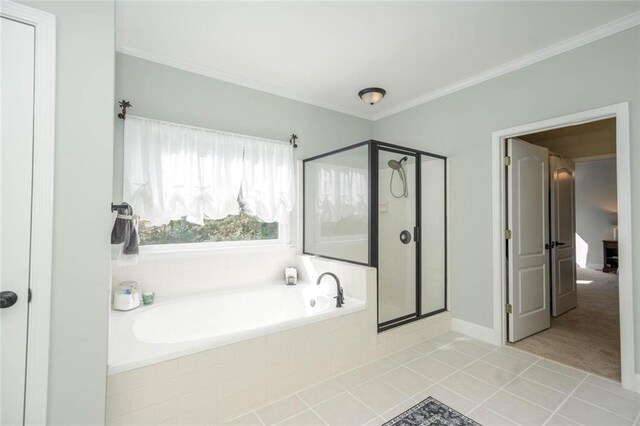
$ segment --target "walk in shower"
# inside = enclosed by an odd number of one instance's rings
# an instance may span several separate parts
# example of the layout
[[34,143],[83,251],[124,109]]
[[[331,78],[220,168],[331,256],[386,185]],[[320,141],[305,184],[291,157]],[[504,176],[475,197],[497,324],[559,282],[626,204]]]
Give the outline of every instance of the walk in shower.
[[381,331],[446,310],[446,158],[439,155],[377,141],[368,141],[304,160],[304,253],[375,267],[378,272],[378,330]]

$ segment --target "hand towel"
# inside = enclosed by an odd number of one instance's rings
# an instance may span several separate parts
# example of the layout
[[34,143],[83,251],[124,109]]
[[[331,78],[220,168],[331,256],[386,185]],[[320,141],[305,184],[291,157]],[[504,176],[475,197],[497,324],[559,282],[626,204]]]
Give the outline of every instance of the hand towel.
[[118,214],[113,227],[111,235],[111,244],[123,244],[123,254],[128,255],[135,255],[139,254],[138,225],[138,221],[133,215],[133,208],[126,203],[122,203],[124,207],[117,209]]

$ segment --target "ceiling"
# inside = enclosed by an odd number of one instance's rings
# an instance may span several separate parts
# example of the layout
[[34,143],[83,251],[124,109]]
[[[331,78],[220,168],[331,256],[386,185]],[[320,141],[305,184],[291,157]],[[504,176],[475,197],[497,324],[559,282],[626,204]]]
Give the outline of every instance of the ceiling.
[[611,155],[616,153],[616,118],[612,118],[603,120],[577,125],[550,130],[518,137],[535,145],[547,147],[553,153],[558,154],[565,158],[572,159],[583,159],[593,157],[606,156]]
[[[541,2],[536,1],[480,2],[367,2],[255,2],[117,1],[117,47],[119,51],[260,90],[369,119],[377,119],[578,46],[640,23],[640,2],[631,1]],[[358,90],[369,86],[378,86],[387,89],[387,96],[375,106],[367,105],[357,97]]]

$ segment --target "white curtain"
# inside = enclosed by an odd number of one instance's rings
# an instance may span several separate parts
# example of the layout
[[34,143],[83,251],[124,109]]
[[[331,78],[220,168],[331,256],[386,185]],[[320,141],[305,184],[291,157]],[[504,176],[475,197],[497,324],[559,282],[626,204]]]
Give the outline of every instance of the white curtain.
[[293,183],[293,152],[291,147],[283,144],[255,141],[251,141],[244,146],[242,192],[242,199],[246,206],[248,213],[256,216],[266,222],[274,222],[287,223],[293,204],[293,196],[294,192]]
[[[203,224],[205,218],[218,219],[239,213],[238,197],[242,185],[244,194],[248,194],[245,203],[248,211],[257,214],[260,220],[271,221],[274,216],[286,223],[291,209],[291,191],[285,196],[278,193],[286,185],[291,186],[293,179],[293,164],[291,147],[266,140],[136,117],[128,115],[125,124],[124,171],[124,200],[132,205],[136,214],[156,225],[164,224],[184,217],[192,223]],[[264,145],[277,148],[263,148],[261,161],[271,161],[258,167],[246,164],[248,159],[258,157],[249,153]],[[242,175],[248,173],[262,180],[258,185],[254,178],[246,179]],[[271,151],[285,154],[286,159],[277,158]],[[266,186],[268,181],[278,184],[277,189]],[[285,175],[290,179],[285,183]]]
[[368,192],[368,170],[336,165],[322,165],[319,170],[318,177],[318,208],[323,222],[337,222],[344,218],[355,216],[367,216]]

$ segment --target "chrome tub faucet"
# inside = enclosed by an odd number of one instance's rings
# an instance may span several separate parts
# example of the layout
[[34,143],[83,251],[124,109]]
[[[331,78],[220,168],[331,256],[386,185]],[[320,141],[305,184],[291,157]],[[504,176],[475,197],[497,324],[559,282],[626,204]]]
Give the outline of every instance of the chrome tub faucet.
[[339,279],[334,273],[330,272],[325,272],[320,275],[317,280],[317,284],[318,286],[321,282],[322,278],[327,275],[333,277],[336,283],[337,289],[337,296],[333,297],[336,299],[336,307],[339,308],[344,304],[344,295],[342,287],[341,287]]

